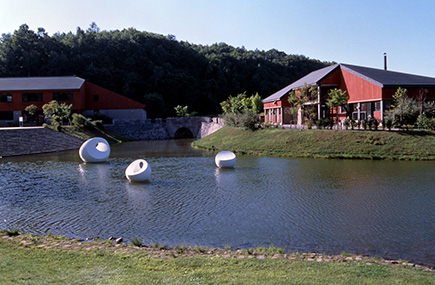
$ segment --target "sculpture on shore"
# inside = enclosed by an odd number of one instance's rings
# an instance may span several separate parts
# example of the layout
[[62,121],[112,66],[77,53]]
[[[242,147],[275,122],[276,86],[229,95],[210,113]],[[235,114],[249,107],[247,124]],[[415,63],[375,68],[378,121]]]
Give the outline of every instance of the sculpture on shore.
[[95,137],[84,142],[81,146],[79,150],[79,155],[81,159],[85,162],[92,163],[96,163],[105,162],[109,158],[110,154],[110,146],[108,142],[103,138],[99,137]]
[[236,162],[236,156],[233,152],[229,151],[220,151],[215,157],[215,161],[216,165],[220,168],[232,168],[235,166]]
[[143,159],[138,159],[134,161],[126,168],[125,173],[126,178],[131,182],[145,182],[149,180],[151,176],[151,168],[147,161]]

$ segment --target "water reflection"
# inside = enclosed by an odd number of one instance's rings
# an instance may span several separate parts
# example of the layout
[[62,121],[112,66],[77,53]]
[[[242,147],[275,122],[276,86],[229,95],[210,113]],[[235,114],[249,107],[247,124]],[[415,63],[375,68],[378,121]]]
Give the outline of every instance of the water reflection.
[[[336,253],[344,251],[394,258],[401,258],[433,265],[435,258],[435,211],[433,205],[435,199],[433,162],[366,161],[297,159],[239,156],[235,169],[218,169],[214,163],[213,154],[191,149],[187,142],[135,142],[112,147],[112,157],[104,164],[84,164],[75,152],[1,159],[0,164],[0,228],[15,226],[32,233],[42,234],[48,232],[74,237],[97,237],[122,236],[127,240],[137,236],[147,242],[162,242],[170,245],[185,244],[244,247],[275,245],[290,251],[314,251]],[[144,158],[153,166],[153,174],[150,182],[142,184],[128,183],[123,172],[129,163],[138,158]]]

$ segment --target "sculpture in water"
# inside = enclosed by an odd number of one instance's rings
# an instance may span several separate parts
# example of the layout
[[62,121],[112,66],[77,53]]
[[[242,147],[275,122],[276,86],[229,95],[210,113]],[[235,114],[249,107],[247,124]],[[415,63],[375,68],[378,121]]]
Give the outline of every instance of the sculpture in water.
[[220,151],[215,157],[215,161],[216,165],[220,168],[232,168],[235,166],[236,162],[236,156],[233,152],[229,151]]
[[126,168],[125,173],[126,178],[131,182],[144,182],[149,180],[151,176],[151,168],[147,161],[143,159],[139,159],[134,161]]
[[110,147],[108,142],[104,138],[96,137],[85,141],[81,146],[79,150],[79,156],[84,162],[95,163],[105,162],[109,158],[110,154]]

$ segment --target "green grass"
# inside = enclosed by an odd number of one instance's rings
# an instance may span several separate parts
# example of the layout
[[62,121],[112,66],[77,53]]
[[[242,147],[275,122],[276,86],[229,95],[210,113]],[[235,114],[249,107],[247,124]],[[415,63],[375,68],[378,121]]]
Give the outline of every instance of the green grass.
[[[380,264],[372,261],[346,262],[318,262],[302,260],[291,260],[284,258],[272,258],[264,248],[260,251],[267,254],[262,259],[242,255],[246,258],[240,258],[240,253],[231,252],[231,257],[221,255],[193,253],[181,256],[172,255],[162,255],[163,250],[158,251],[161,255],[155,256],[156,250],[139,248],[131,253],[115,253],[117,247],[106,244],[111,250],[98,249],[84,250],[67,250],[63,248],[50,249],[41,245],[48,239],[50,244],[55,245],[59,241],[44,237],[11,238],[7,239],[0,236],[0,284],[26,283],[31,284],[63,283],[72,284],[143,284],[153,283],[174,284],[290,284],[434,284],[435,278],[433,272],[425,272],[421,268],[411,267],[400,267]],[[90,248],[94,243],[88,243]]]
[[351,130],[330,130],[262,129],[254,131],[243,130],[238,128],[226,127],[214,133],[193,143],[194,147],[215,151],[222,150],[230,150],[238,153],[271,156],[294,157],[333,158],[366,159],[435,160],[435,132],[423,131],[373,131]]

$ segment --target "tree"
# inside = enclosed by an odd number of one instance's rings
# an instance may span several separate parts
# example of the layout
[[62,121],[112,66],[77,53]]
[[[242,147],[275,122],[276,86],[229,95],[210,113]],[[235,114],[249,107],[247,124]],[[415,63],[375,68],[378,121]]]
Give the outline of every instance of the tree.
[[403,126],[409,124],[414,124],[416,121],[419,114],[419,109],[416,100],[407,96],[407,90],[403,88],[399,87],[393,96],[394,101],[392,105],[392,109],[385,113],[388,120],[392,120],[394,125]]
[[255,114],[259,114],[262,110],[263,106],[263,103],[260,95],[257,93],[248,97],[247,98],[246,91],[235,96],[229,96],[228,99],[220,103],[222,109],[224,114],[231,113],[240,113],[246,111],[250,111]]
[[33,104],[30,105],[25,108],[25,110],[28,114],[28,117],[29,121],[34,121],[36,118],[37,106]]
[[251,130],[255,129],[259,119],[258,115],[261,111],[262,107],[262,101],[260,95],[257,93],[247,98],[246,91],[235,96],[231,96],[226,100],[220,103],[221,106],[224,113],[224,118],[227,125],[236,127],[240,127]]
[[419,93],[416,98],[417,103],[419,108],[419,112],[420,116],[422,116],[425,110],[425,103],[427,96],[428,90],[424,88],[420,88],[419,91]]
[[318,111],[314,111],[313,108],[306,107],[307,102],[308,103],[317,101],[317,97],[318,93],[316,86],[311,86],[305,83],[302,88],[297,88],[294,90],[290,91],[288,98],[288,102],[294,107],[291,107],[291,112],[296,115],[300,112],[299,111],[303,112],[303,116],[310,122],[313,121]]
[[348,105],[347,103],[349,99],[349,96],[346,91],[344,91],[340,89],[335,88],[331,90],[330,91],[328,95],[330,97],[327,99],[326,104],[329,108],[336,108],[336,115],[337,113],[336,121],[338,122],[339,115],[338,111],[338,107],[343,107],[346,111],[346,115],[348,112]]
[[183,106],[179,105],[174,108],[176,113],[176,116],[179,117],[192,117],[197,115],[197,112],[188,112],[188,106]]
[[42,110],[43,108],[44,117],[48,120],[50,124],[56,127],[60,126],[61,123],[65,120],[66,120],[70,121],[72,104],[68,105],[64,104],[66,103],[59,104],[56,100],[53,100],[48,103],[43,105]]

